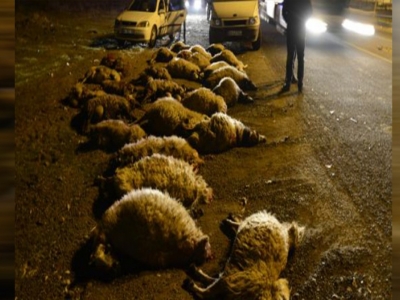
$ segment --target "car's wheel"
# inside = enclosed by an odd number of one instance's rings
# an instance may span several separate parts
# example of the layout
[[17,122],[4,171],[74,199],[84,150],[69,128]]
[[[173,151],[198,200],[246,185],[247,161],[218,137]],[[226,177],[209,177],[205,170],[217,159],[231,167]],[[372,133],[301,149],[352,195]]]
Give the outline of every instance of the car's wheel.
[[252,49],[256,51],[260,49],[262,41],[262,36],[261,27],[260,27],[257,40],[253,42],[252,43]]
[[125,40],[122,40],[118,39],[117,42],[119,48],[121,48],[125,46]]
[[157,38],[157,30],[156,26],[153,26],[152,30],[151,31],[150,39],[148,43],[149,48],[153,48],[155,46]]

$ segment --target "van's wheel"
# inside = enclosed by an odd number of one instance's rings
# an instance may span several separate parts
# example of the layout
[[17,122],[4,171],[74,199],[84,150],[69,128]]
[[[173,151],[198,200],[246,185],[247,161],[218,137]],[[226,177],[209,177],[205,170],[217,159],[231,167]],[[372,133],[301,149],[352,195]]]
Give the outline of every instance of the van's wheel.
[[259,50],[261,47],[262,40],[262,36],[261,27],[260,27],[257,40],[253,42],[252,43],[252,49],[255,51]]
[[156,26],[153,26],[152,30],[151,31],[150,39],[148,45],[149,48],[154,48],[155,44],[156,44],[157,34],[157,30]]
[[117,42],[119,48],[121,48],[125,46],[125,40],[122,40],[118,39]]

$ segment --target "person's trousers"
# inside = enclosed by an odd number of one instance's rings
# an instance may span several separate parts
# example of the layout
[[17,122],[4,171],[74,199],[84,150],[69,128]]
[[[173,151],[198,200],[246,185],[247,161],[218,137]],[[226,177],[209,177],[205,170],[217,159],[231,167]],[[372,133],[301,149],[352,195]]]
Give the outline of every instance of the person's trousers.
[[298,66],[297,64],[297,77],[299,86],[303,84],[304,72],[304,61],[305,39],[305,29],[301,30],[297,29],[292,29],[288,28],[287,33],[287,52],[286,71],[285,84],[290,85],[294,74],[293,73],[295,60],[297,55]]

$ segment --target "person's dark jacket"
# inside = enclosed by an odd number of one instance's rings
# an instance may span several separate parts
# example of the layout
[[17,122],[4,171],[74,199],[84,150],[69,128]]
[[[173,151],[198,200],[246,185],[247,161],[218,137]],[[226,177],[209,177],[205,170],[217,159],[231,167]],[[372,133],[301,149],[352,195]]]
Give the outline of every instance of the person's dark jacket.
[[303,26],[307,20],[312,14],[312,6],[310,0],[284,0],[282,10],[282,14],[284,19],[288,26],[292,25],[297,27],[298,26]]

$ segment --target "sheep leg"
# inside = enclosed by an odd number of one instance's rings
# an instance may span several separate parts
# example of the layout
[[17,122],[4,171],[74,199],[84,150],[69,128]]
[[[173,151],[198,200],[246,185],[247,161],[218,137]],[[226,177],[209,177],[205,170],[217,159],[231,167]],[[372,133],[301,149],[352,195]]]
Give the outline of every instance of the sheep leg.
[[219,278],[215,278],[208,275],[199,268],[198,269],[195,265],[191,265],[188,271],[189,274],[188,275],[193,278],[197,281],[201,282],[205,284],[211,284],[215,282]]
[[208,286],[204,288],[198,286],[194,281],[190,280],[187,282],[186,289],[200,299],[213,299],[221,293],[218,292],[220,292],[218,288],[221,286],[217,284],[221,281],[218,279]]

